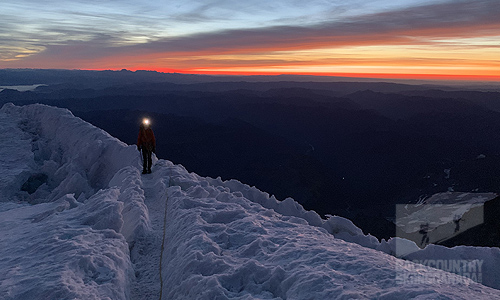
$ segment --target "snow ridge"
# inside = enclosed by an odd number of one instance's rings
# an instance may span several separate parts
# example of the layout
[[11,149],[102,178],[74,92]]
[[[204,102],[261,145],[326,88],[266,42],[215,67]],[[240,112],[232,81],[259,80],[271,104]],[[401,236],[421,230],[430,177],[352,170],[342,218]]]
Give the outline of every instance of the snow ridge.
[[[166,279],[164,293],[168,299],[383,299],[465,299],[471,297],[478,299],[500,299],[500,291],[491,289],[453,274],[438,270],[429,270],[410,262],[406,262],[376,250],[336,238],[321,226],[311,226],[304,218],[280,214],[276,210],[267,208],[245,197],[245,189],[233,191],[223,184],[212,185],[213,179],[200,177],[166,161],[159,161],[156,166],[170,178],[173,186],[167,189],[169,195],[167,241],[165,252],[167,262],[163,269]],[[418,283],[403,283],[398,273],[413,272],[416,268],[420,274],[432,273],[437,279],[426,284]],[[352,222],[344,225],[336,228],[348,228]],[[452,281],[460,282],[460,284],[447,284]],[[251,188],[254,197],[257,192]]]
[[[291,198],[280,201],[266,193],[237,181],[201,177],[165,160],[154,160],[154,174],[140,175],[140,158],[134,146],[128,146],[101,130],[75,117],[67,110],[42,105],[16,106],[7,103],[0,111],[0,168],[0,226],[4,235],[0,241],[0,268],[7,271],[0,275],[0,299],[54,298],[66,299],[152,299],[162,295],[162,299],[463,299],[500,299],[500,292],[456,275],[404,261],[386,253],[412,255],[416,260],[445,251],[436,246],[417,253],[415,243],[400,239],[379,242],[375,237],[366,235],[349,220],[336,216],[323,220],[316,212],[308,211]],[[439,278],[427,284],[401,282],[400,273],[411,272],[420,275],[435,274]],[[472,257],[473,249],[468,247],[450,249],[447,257]],[[488,263],[495,263],[500,254],[494,249],[482,249]],[[164,256],[162,270],[158,270],[160,254]],[[162,239],[166,240],[164,250],[160,252]],[[164,288],[160,291],[160,272]],[[448,284],[450,278],[460,284]],[[165,208],[168,213],[163,227]]]
[[[144,232],[149,230],[149,218],[140,184],[140,173],[135,169],[127,173],[122,167],[138,164],[136,149],[128,146],[101,130],[74,116],[67,110],[41,105],[18,107],[7,103],[0,111],[0,131],[3,137],[0,158],[1,173],[0,224],[3,234],[0,244],[1,269],[7,271],[0,274],[0,299],[130,299],[130,284],[135,281],[133,266],[130,261],[129,244]],[[107,187],[113,177],[113,188]]]

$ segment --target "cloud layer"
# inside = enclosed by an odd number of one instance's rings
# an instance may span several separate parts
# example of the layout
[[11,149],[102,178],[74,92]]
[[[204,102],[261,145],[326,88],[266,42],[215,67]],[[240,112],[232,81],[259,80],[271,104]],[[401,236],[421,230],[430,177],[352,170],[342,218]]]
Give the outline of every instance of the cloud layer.
[[[373,2],[364,9],[334,3],[323,10],[319,1],[307,12],[298,10],[298,5],[287,11],[285,2],[278,1],[264,13],[263,8],[269,1],[255,0],[238,4],[233,17],[228,14],[231,1],[222,0],[209,3],[194,0],[188,8],[180,6],[167,14],[160,6],[154,13],[155,3],[146,1],[138,8],[130,1],[110,1],[122,5],[122,9],[100,14],[94,6],[83,5],[78,11],[65,6],[57,13],[47,8],[34,15],[36,22],[30,22],[24,17],[10,15],[24,5],[8,5],[0,29],[0,67],[19,67],[115,69],[127,68],[172,69],[184,71],[203,70],[207,71],[254,70],[307,70],[312,73],[315,67],[323,72],[331,66],[329,73],[365,67],[364,72],[375,72],[373,66],[379,67],[382,72],[395,71],[413,73],[416,65],[439,66],[436,70],[448,74],[500,76],[499,60],[500,54],[500,2],[495,0],[457,1],[427,1],[425,5],[399,7],[384,11]],[[246,8],[255,13],[253,18],[238,12]],[[166,13],[169,18],[165,21],[157,11]],[[248,18],[239,21],[235,16]],[[464,67],[456,70],[457,64]],[[285,12],[280,16],[277,11]],[[450,63],[446,70],[446,61]]]

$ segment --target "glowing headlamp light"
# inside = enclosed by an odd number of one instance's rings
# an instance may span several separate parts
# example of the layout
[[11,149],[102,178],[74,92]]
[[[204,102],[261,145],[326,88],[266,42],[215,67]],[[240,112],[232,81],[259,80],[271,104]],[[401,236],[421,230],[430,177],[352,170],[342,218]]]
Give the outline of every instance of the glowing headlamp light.
[[144,118],[143,120],[143,124],[147,126],[150,125],[150,120],[148,118]]

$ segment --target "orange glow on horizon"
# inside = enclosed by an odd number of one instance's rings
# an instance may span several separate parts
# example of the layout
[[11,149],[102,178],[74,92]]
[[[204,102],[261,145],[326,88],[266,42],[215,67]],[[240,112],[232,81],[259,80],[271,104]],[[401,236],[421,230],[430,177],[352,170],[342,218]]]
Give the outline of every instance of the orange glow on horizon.
[[[4,67],[25,68],[45,68],[101,70],[149,70],[167,73],[222,75],[306,75],[363,78],[468,81],[483,81],[500,82],[500,50],[495,44],[500,35],[490,33],[475,37],[463,33],[450,37],[443,38],[433,37],[424,30],[412,30],[393,36],[366,36],[346,37],[342,40],[331,41],[327,43],[319,38],[311,38],[308,43],[303,44],[298,41],[293,41],[286,45],[271,46],[265,43],[258,45],[236,45],[228,50],[208,47],[204,49],[180,51],[169,51],[159,48],[157,52],[127,51],[106,54],[95,59],[76,59],[72,57],[65,61],[58,56],[48,56],[43,60],[36,59],[36,55],[15,61],[6,62]],[[413,34],[407,37],[408,32]],[[446,32],[448,36],[452,33]]]
[[[286,4],[259,8],[263,16],[253,13],[239,15],[230,4],[226,9],[232,13],[223,22],[218,14],[196,18],[200,12],[198,5],[188,3],[184,8],[187,19],[180,18],[176,10],[148,11],[159,19],[135,14],[135,6],[128,7],[133,18],[124,18],[123,22],[116,22],[114,9],[104,18],[101,12],[101,5],[92,6],[98,20],[107,21],[109,28],[95,25],[87,6],[75,7],[76,15],[54,10],[32,12],[33,18],[13,18],[15,31],[6,35],[0,46],[0,68],[76,69],[89,70],[153,70],[166,73],[221,75],[308,75],[362,78],[475,81],[500,82],[500,33],[499,5],[494,1],[408,1],[397,2],[367,1],[367,5],[348,5],[335,1],[319,1],[312,4]],[[58,15],[70,27],[60,28],[61,21],[47,17],[46,13]],[[12,16],[22,15],[22,10]],[[164,21],[161,26],[155,21]],[[161,4],[158,9],[168,7]],[[74,16],[86,16],[81,19]]]
[[[153,71],[164,73],[177,73],[182,74],[236,76],[260,76],[293,75],[339,77],[366,79],[393,79],[416,80],[456,81],[498,82],[500,82],[500,75],[469,75],[447,74],[420,74],[398,73],[354,73],[332,72],[290,72],[268,71],[264,72],[257,69],[254,71],[234,71],[226,70],[222,71],[216,70],[187,70],[164,68],[137,67],[129,70],[134,71],[138,71],[142,70]],[[104,69],[92,69],[95,70],[106,70]]]

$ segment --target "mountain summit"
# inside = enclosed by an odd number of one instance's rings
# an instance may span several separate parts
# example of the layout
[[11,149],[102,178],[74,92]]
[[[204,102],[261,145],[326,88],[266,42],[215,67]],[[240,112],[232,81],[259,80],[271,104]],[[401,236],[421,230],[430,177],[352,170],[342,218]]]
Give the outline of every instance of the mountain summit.
[[[154,158],[153,174],[140,175],[140,158],[135,146],[127,145],[100,129],[74,116],[67,110],[38,104],[21,107],[6,103],[0,111],[0,267],[0,298],[5,299],[375,299],[500,299],[498,262],[500,257],[499,248],[462,247],[448,248],[432,245],[420,251],[414,242],[396,238],[380,242],[372,236],[366,235],[348,219],[331,215],[326,221],[313,211],[307,211],[297,202],[290,198],[280,201],[266,193],[235,180],[226,181],[198,176],[167,160]],[[428,264],[437,253],[449,270]],[[416,262],[396,258],[412,254]]]

